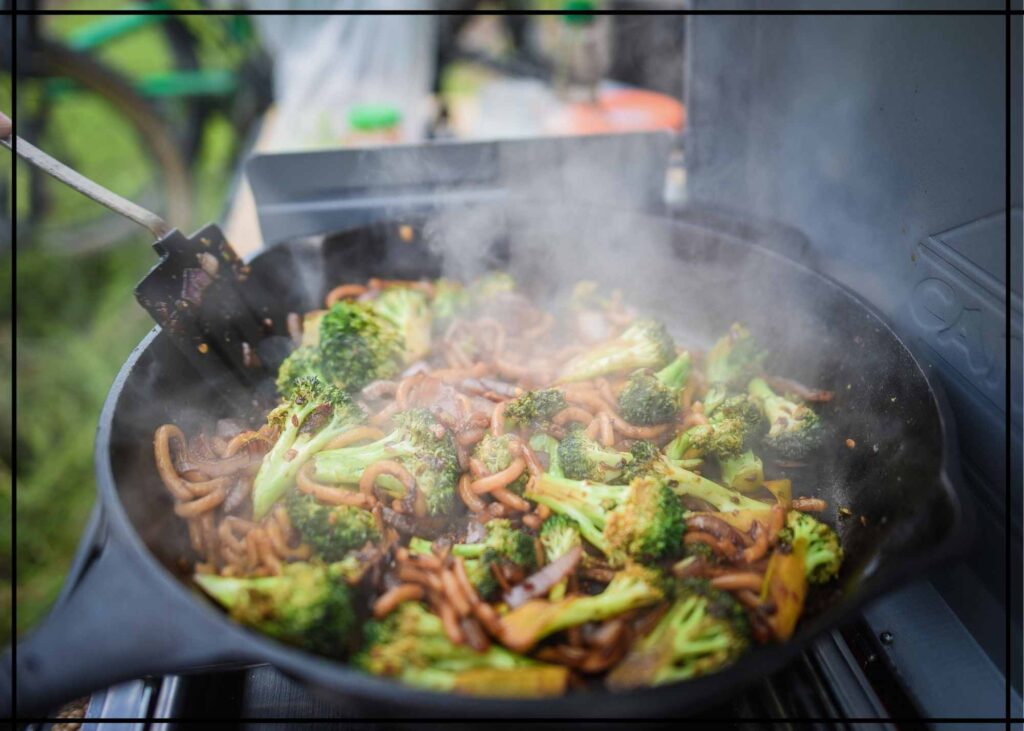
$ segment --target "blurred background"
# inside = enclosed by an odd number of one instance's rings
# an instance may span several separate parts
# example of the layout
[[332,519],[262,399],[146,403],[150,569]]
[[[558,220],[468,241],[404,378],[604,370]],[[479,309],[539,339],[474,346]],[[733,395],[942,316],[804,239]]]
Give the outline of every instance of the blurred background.
[[[34,2],[33,6],[51,14],[0,19],[0,47],[6,51],[0,76],[0,109],[11,110],[11,34],[17,32],[18,96],[14,113],[18,134],[102,184],[160,214],[187,232],[210,220],[220,221],[237,250],[251,254],[261,243],[250,192],[240,178],[240,166],[249,152],[412,143],[435,139],[486,139],[661,129],[683,132],[684,65],[658,61],[685,57],[685,18],[672,23],[650,16],[589,17],[573,13],[618,5],[580,0],[520,0],[516,2],[419,2],[417,6],[467,11],[506,8],[562,11],[549,16],[232,16],[215,14],[218,8],[263,8],[258,0],[244,4],[168,0],[139,4],[84,0]],[[17,311],[18,435],[4,440],[0,478],[4,510],[11,509],[11,442],[17,454],[17,633],[34,625],[55,600],[94,502],[93,439],[101,404],[119,367],[152,324],[131,291],[155,260],[147,233],[19,162],[13,181],[10,157],[4,154],[0,168],[3,197],[18,222]],[[0,520],[0,580],[11,584],[10,520]],[[11,359],[10,298],[5,291],[0,348],[6,365]],[[2,237],[2,287],[10,283],[12,246]],[[63,10],[124,9],[124,15],[60,15]],[[629,8],[668,9],[685,6],[682,2],[629,3]],[[316,8],[373,8],[373,2],[317,3]],[[0,620],[11,626],[10,590],[0,597]],[[10,403],[3,403],[3,430],[10,435]],[[204,15],[173,15],[180,10],[206,10]],[[158,14],[131,14],[143,7]]]

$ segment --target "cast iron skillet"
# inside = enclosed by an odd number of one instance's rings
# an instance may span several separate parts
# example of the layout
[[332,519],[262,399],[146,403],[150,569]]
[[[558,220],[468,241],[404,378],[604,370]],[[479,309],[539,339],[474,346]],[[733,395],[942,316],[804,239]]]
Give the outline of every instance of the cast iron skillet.
[[[472,210],[447,222],[404,220],[417,234],[406,244],[395,221],[348,231],[325,239],[288,242],[252,259],[254,286],[261,287],[276,334],[283,335],[286,312],[315,308],[330,285],[372,277],[436,276],[440,271],[433,241],[446,241],[452,250],[488,253],[473,266],[506,265],[540,297],[554,288],[567,265],[574,275],[610,277],[627,288],[629,297],[666,314],[677,339],[706,346],[735,319],[744,319],[774,351],[768,370],[836,391],[836,399],[823,410],[833,431],[818,463],[791,473],[798,493],[825,497],[841,535],[847,560],[837,589],[810,597],[808,614],[791,642],[758,648],[721,673],[674,685],[613,695],[601,689],[542,701],[497,700],[418,691],[293,648],[236,625],[189,584],[181,558],[188,555],[186,532],[155,472],[151,434],[160,423],[175,422],[188,433],[232,412],[156,327],[132,353],[113,384],[100,419],[95,453],[99,506],[57,607],[16,649],[17,712],[20,717],[43,714],[58,704],[96,688],[148,674],[168,674],[226,665],[269,663],[318,692],[355,700],[367,715],[465,716],[645,716],[692,712],[778,669],[819,634],[886,589],[911,581],[962,544],[966,516],[956,486],[959,476],[953,426],[943,394],[892,330],[864,303],[832,281],[765,249],[667,219],[587,209],[531,205],[483,214]],[[838,506],[848,507],[854,516],[836,521]]]

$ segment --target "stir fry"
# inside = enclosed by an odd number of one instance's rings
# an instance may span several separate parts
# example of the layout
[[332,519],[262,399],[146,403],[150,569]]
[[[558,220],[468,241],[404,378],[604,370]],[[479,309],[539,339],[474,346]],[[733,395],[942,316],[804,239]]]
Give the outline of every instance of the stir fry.
[[836,580],[844,556],[836,531],[813,515],[828,507],[818,498],[794,497],[791,482],[771,474],[812,461],[827,432],[812,403],[832,396],[765,373],[767,352],[747,328],[735,323],[706,353],[674,341],[664,323],[630,310],[617,295],[586,281],[548,311],[519,291],[510,275],[494,272],[470,283],[380,280],[338,286],[326,296],[325,308],[288,318],[295,348],[277,371],[278,404],[258,427],[230,418],[188,438],[174,423],[156,429],[155,465],[189,531],[196,584],[237,621],[282,641],[411,685],[439,691],[523,697],[551,696],[600,682],[615,690],[681,681],[717,671],[740,659],[753,645],[789,639],[803,613],[809,588]]

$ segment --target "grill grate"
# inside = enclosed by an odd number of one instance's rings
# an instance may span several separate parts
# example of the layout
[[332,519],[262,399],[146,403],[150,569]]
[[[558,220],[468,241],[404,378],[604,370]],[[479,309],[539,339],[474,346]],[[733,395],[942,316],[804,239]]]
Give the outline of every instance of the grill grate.
[[[235,671],[170,677],[131,682],[94,695],[82,731],[102,731],[104,718],[139,719],[128,727],[135,731],[182,731],[197,719],[224,721],[231,728],[249,730],[317,728],[316,724],[268,723],[259,720],[288,718],[353,720],[373,714],[374,709],[321,698],[271,667],[265,665]],[[875,687],[861,669],[862,662],[839,631],[823,636],[810,650],[787,667],[732,700],[699,715],[696,720],[704,720],[739,731],[760,731],[764,729],[837,729],[853,731],[896,728],[870,719],[884,719],[893,713],[884,706],[874,688],[885,687],[888,698],[900,685],[894,677],[884,674],[884,663],[870,669]],[[358,728],[388,731],[408,725],[397,721],[372,724],[360,723]],[[31,726],[26,731],[49,731],[49,724]],[[809,724],[802,719],[820,719]],[[602,724],[587,724],[596,729]]]

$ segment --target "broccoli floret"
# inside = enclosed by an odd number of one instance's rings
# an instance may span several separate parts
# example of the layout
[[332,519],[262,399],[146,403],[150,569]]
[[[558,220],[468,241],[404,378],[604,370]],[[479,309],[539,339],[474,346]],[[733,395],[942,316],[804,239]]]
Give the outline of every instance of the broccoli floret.
[[563,392],[555,388],[549,388],[542,390],[528,391],[508,402],[504,411],[505,420],[514,428],[529,428],[533,429],[542,428],[547,425],[556,414],[566,408],[567,404]]
[[716,407],[707,424],[697,425],[678,435],[666,448],[666,455],[671,459],[681,459],[686,453],[699,459],[709,456],[715,457],[720,467],[723,482],[733,488],[747,491],[757,488],[764,480],[762,462],[748,447],[760,439],[766,429],[766,423],[758,405],[753,399],[744,394],[727,398]]
[[665,455],[671,459],[682,459],[687,455],[700,459],[709,456],[727,457],[737,455],[742,451],[744,442],[744,433],[741,422],[735,419],[723,419],[716,423],[698,424],[677,435],[665,448]]
[[[324,451],[313,457],[314,478],[318,481],[334,484],[357,484],[366,469],[375,463],[384,460],[397,460],[415,479],[417,489],[423,493],[429,515],[448,515],[454,504],[455,490],[460,471],[454,441],[451,435],[426,409],[417,408],[400,413],[393,418],[397,426],[394,431],[377,441],[367,444]],[[397,479],[389,476],[381,476],[377,483],[396,498],[404,495],[404,488]]]
[[282,362],[278,370],[276,385],[278,393],[284,398],[290,398],[293,394],[294,383],[298,378],[309,377],[315,377],[328,382],[321,369],[322,361],[318,348],[311,346],[304,346],[296,349]]
[[675,358],[675,345],[663,324],[653,319],[638,319],[628,326],[619,336],[587,350],[571,359],[564,367],[558,381],[562,383],[586,380],[614,373],[626,372],[644,368],[662,368]]
[[434,286],[434,295],[430,303],[433,331],[438,334],[444,331],[454,318],[468,308],[470,301],[470,295],[460,282],[454,280],[442,278],[435,281]]
[[670,422],[674,419],[679,409],[679,394],[685,386],[691,370],[691,359],[688,352],[684,352],[666,367],[655,373],[647,369],[638,371],[632,374],[619,396],[618,403],[621,414],[630,423],[641,425],[652,425]]
[[[580,534],[575,522],[565,516],[553,513],[542,525],[539,536],[546,558],[549,563],[568,553],[572,548],[583,545]],[[564,597],[568,582],[566,578],[550,589],[549,599],[556,601]]]
[[384,290],[370,305],[378,313],[386,317],[396,325],[401,341],[404,364],[410,364],[430,353],[432,333],[432,317],[431,310],[426,298],[420,291],[407,287],[392,287]]
[[604,534],[614,552],[624,554],[639,562],[651,562],[678,555],[682,545],[682,537],[685,531],[685,511],[678,497],[659,480],[653,477],[640,477],[631,482],[626,498],[620,506],[609,514]]
[[677,434],[665,447],[664,453],[667,458],[675,460],[681,460],[687,455],[696,455],[699,459],[708,448],[710,438],[714,431],[708,424],[699,424]]
[[577,424],[572,426],[559,444],[557,452],[560,465],[565,477],[576,480],[590,480],[596,482],[613,483],[632,459],[632,455],[605,448],[595,440],[587,436],[583,427]]
[[709,419],[712,424],[724,421],[737,421],[741,424],[746,442],[751,443],[760,438],[767,429],[767,424],[758,402],[747,394],[739,394],[728,397],[710,412],[705,409],[705,413],[709,415]]
[[564,472],[562,468],[558,454],[559,442],[548,434],[539,432],[531,436],[529,443],[530,448],[537,452],[543,452],[547,454],[548,458],[548,466],[547,471],[551,474],[558,476],[564,476]]
[[594,596],[573,596],[553,602],[542,599],[534,599],[518,607],[502,618],[502,640],[506,646],[518,652],[527,652],[542,639],[556,632],[589,622],[599,622],[627,611],[656,603],[664,597],[665,587],[664,579],[658,571],[638,564],[631,564],[621,571],[617,572],[603,592]]
[[[513,462],[513,455],[514,437],[509,434],[498,436],[487,434],[476,446],[473,456],[485,466],[491,475],[505,469]],[[522,495],[523,490],[529,478],[528,472],[524,470],[523,474],[506,487],[517,495]]]
[[333,384],[348,391],[355,391],[373,380],[390,378],[398,372],[403,362],[404,344],[403,335],[393,321],[377,312],[368,303],[353,301],[339,301],[321,319],[319,347],[322,371]]
[[506,519],[491,519],[486,525],[486,536],[483,542],[468,544],[456,544],[451,547],[452,555],[464,558],[467,575],[481,596],[486,597],[493,595],[498,587],[491,565],[515,565],[529,572],[536,568],[536,556],[532,537],[516,528]]
[[371,512],[356,507],[343,505],[333,506],[320,504],[310,495],[292,489],[287,498],[285,504],[290,521],[302,538],[320,558],[329,562],[340,561],[351,551],[362,547],[368,542],[376,542],[381,537]]
[[479,558],[491,555],[513,564],[529,569],[536,567],[536,559],[532,538],[524,532],[514,527],[509,519],[492,519],[486,523],[486,537],[482,542],[466,544],[454,544],[451,549],[453,555],[468,558]]
[[445,631],[441,619],[416,602],[404,602],[385,619],[368,622],[365,632],[366,640],[362,649],[353,659],[355,665],[374,675],[391,677],[407,684],[431,690],[516,696],[534,696],[559,695],[565,691],[569,671],[563,667],[546,665],[511,652],[496,644],[480,653],[465,645],[451,643]]
[[649,475],[652,471],[654,466],[663,456],[655,444],[646,440],[637,440],[631,445],[629,454],[630,458],[616,482],[622,484],[629,484],[632,480]]
[[706,580],[688,579],[680,582],[673,604],[650,633],[637,642],[626,657],[609,675],[607,681],[610,688],[619,689],[648,685],[657,685],[684,680],[719,671],[742,655],[750,645],[749,624],[744,610],[729,593],[713,589]]
[[233,619],[280,640],[320,654],[336,657],[343,655],[359,631],[349,588],[333,567],[315,563],[293,563],[284,566],[279,576],[245,578],[198,574],[193,578],[199,586],[226,609]]
[[652,561],[671,555],[679,549],[684,528],[682,506],[671,490],[660,481],[643,477],[635,479],[628,485],[611,485],[577,480],[545,474],[526,493],[526,497],[547,506],[555,513],[566,516],[576,522],[583,537],[602,552],[613,565],[621,565],[629,558],[642,561]]
[[316,453],[335,437],[359,423],[363,416],[345,393],[315,378],[303,377],[293,382],[291,398],[268,414],[268,422],[280,428],[280,435],[272,448],[264,457],[253,484],[253,514],[256,519],[261,519],[294,481],[299,469]]
[[759,371],[767,353],[762,351],[748,329],[738,323],[734,323],[727,334],[718,340],[709,352],[705,374],[709,387],[704,399],[705,412],[709,414],[726,398],[729,389],[739,389]]
[[713,548],[703,541],[700,541],[684,545],[683,555],[683,559],[675,565],[677,567],[685,561],[697,559],[707,563],[718,563],[719,559]]
[[768,433],[764,439],[764,444],[786,458],[798,460],[807,458],[809,454],[819,447],[823,439],[823,430],[818,415],[806,405],[796,403],[776,394],[763,379],[755,378],[748,385],[748,392],[759,404],[770,426]]
[[486,600],[495,596],[500,589],[500,585],[491,568],[491,562],[481,559],[464,559],[463,562],[467,577],[479,595]]
[[779,539],[782,544],[791,546],[799,542],[805,545],[804,565],[808,582],[814,584],[823,584],[837,577],[843,558],[843,552],[838,536],[832,528],[808,515],[797,511],[790,511],[787,516],[786,526],[779,532]]

